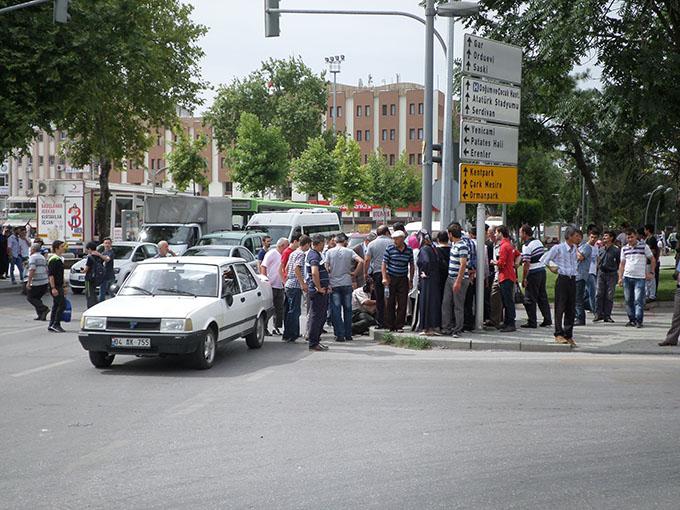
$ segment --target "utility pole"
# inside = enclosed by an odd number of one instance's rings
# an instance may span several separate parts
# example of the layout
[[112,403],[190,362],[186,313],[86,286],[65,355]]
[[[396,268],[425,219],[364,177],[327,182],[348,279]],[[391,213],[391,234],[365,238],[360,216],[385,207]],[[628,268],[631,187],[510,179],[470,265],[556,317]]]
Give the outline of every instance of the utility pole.
[[341,64],[345,59],[344,54],[339,56],[334,56],[326,57],[325,60],[329,67],[329,72],[333,74],[333,104],[331,113],[334,134],[337,134],[337,122],[336,120],[338,115],[337,104],[337,75],[341,70]]
[[[432,230],[432,183],[433,169],[432,154],[433,132],[433,59],[434,19],[436,12],[434,5],[434,0],[427,0],[425,8],[426,31],[425,46],[424,113],[424,136],[425,148],[423,156],[422,177],[421,212],[422,228],[428,231]],[[449,45],[449,53],[452,49]]]
[[[453,108],[454,104],[453,97],[454,62],[455,20],[452,16],[448,18],[447,61],[447,69],[444,126],[444,141],[442,173],[441,199],[440,218],[440,225],[443,230],[454,218],[453,210],[455,205],[459,204],[457,195],[459,191],[457,186],[454,187],[454,176],[455,172],[454,165],[453,126]],[[455,201],[453,196],[455,193],[456,196]]]

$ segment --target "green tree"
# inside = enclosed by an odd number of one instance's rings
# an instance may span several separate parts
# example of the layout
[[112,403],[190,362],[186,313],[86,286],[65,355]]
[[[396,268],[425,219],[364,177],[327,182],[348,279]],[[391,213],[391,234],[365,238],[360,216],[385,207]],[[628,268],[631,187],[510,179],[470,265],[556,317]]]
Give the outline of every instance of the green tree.
[[421,197],[421,180],[416,168],[408,164],[406,153],[402,154],[394,166],[389,165],[385,157],[379,150],[369,156],[367,163],[362,167],[366,178],[366,200],[371,203],[382,207],[385,214],[388,208],[394,212],[399,208],[406,207],[419,201]]
[[520,199],[516,203],[508,207],[508,226],[518,229],[524,224],[527,224],[531,226],[538,226],[544,219],[544,210],[541,201],[534,199]]
[[313,196],[320,194],[328,198],[332,197],[335,192],[338,179],[338,162],[332,152],[328,149],[326,140],[322,135],[309,140],[307,148],[293,163],[292,167],[291,178],[298,192]]
[[[0,73],[0,110],[9,120],[0,127],[2,150],[23,146],[31,139],[33,126],[51,129],[54,125],[68,132],[70,142],[65,149],[69,159],[78,165],[95,163],[99,168],[100,199],[97,203],[95,221],[101,236],[109,231],[110,213],[109,177],[113,164],[129,158],[140,163],[149,144],[149,127],[173,125],[178,107],[190,108],[199,102],[199,93],[204,86],[199,77],[199,62],[204,53],[196,43],[206,29],[190,20],[192,8],[176,0],[146,0],[138,2],[123,0],[74,1],[70,3],[71,20],[67,24],[51,26],[51,6],[3,15],[4,41],[0,50],[0,68],[11,67],[12,71]],[[27,95],[15,103],[21,94]]]
[[244,112],[241,115],[234,146],[227,151],[227,155],[232,172],[232,180],[239,185],[242,190],[248,193],[261,194],[275,189],[286,183],[289,169],[288,157],[289,147],[279,127],[273,126],[264,128],[255,114]]
[[262,63],[261,68],[242,79],[235,79],[231,84],[219,87],[216,99],[205,117],[215,129],[215,135],[221,148],[226,149],[235,141],[242,112],[247,112],[255,115],[264,127],[275,126],[281,129],[289,146],[291,159],[297,157],[306,149],[308,139],[318,136],[321,131],[322,119],[327,103],[326,82],[322,75],[318,76],[298,58],[290,58],[286,60],[271,59]]
[[173,145],[173,151],[167,156],[168,166],[168,172],[171,176],[176,187],[180,192],[184,192],[193,182],[195,192],[195,185],[207,186],[209,182],[205,174],[208,165],[206,160],[201,153],[206,147],[208,142],[207,137],[203,135],[196,139],[191,139],[185,130],[180,128],[175,128],[175,133],[177,140]]
[[[366,184],[363,172],[361,166],[361,152],[359,144],[354,140],[343,136],[339,136],[333,153],[338,165],[338,175],[334,203],[346,207],[348,212],[352,213],[356,202],[366,198]],[[352,215],[352,225],[355,226],[355,219]]]

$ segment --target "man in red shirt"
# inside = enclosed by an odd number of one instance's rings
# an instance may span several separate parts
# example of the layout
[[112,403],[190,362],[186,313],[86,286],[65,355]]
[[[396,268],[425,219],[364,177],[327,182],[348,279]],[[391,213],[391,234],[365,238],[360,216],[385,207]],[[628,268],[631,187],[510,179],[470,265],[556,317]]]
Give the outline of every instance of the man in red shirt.
[[516,315],[514,299],[514,292],[517,279],[515,268],[515,258],[520,255],[511,243],[509,231],[506,226],[502,225],[496,228],[496,232],[497,240],[500,241],[500,250],[498,258],[496,262],[496,267],[499,273],[499,282],[504,312],[504,318],[503,327],[500,331],[505,333],[516,331],[515,319]]
[[281,264],[279,270],[282,280],[282,281],[287,282],[287,267],[290,255],[299,248],[299,242],[302,234],[296,230],[291,238],[290,244],[288,246],[281,254]]

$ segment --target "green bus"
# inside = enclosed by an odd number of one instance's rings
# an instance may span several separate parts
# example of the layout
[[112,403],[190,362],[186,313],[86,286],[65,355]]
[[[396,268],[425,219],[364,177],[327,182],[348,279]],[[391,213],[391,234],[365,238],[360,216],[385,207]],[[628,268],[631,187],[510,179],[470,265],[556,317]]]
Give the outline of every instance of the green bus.
[[260,199],[256,198],[232,198],[232,223],[244,229],[253,214],[257,213],[277,211],[286,211],[290,209],[324,209],[330,212],[336,213],[342,225],[341,208],[328,205],[322,205],[305,202]]

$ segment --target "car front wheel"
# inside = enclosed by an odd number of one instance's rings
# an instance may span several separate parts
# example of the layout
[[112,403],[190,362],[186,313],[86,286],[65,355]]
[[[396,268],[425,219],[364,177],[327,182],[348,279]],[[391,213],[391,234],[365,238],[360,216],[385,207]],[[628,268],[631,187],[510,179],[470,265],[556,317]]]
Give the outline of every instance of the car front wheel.
[[216,335],[212,329],[208,329],[205,334],[196,351],[192,355],[192,363],[195,369],[208,369],[212,367],[214,363],[216,352]]
[[264,316],[262,314],[257,320],[255,327],[252,332],[248,334],[245,338],[247,346],[251,349],[258,349],[262,347],[264,342],[266,325]]
[[106,368],[110,367],[114,360],[116,354],[110,354],[106,352],[100,351],[89,351],[89,356],[90,360],[94,367],[99,368]]

